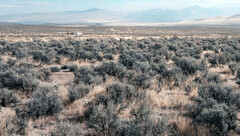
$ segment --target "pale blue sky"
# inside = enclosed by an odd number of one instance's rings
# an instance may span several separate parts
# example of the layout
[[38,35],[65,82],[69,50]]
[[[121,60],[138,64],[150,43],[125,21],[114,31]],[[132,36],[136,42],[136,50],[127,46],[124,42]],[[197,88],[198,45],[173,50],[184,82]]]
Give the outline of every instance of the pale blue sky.
[[240,0],[0,0],[0,15],[7,14],[25,13],[48,12],[71,11],[77,11],[84,10],[92,8],[99,8],[107,10],[121,11],[125,11],[140,10],[157,8],[170,9],[181,9],[192,6],[197,5],[203,7],[209,8],[213,7],[218,8],[235,8],[240,7]]

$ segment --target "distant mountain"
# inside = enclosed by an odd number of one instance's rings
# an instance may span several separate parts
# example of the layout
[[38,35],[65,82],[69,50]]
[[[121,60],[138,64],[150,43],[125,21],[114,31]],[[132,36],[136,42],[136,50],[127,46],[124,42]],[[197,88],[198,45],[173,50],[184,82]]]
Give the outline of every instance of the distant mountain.
[[18,25],[18,23],[6,22],[0,22],[0,25]]
[[239,14],[232,16],[227,19],[240,19],[240,14]]
[[133,19],[134,22],[177,22],[185,20],[191,20],[205,18],[209,17],[218,16],[222,15],[222,12],[220,10],[212,8],[202,8],[198,6],[194,6],[181,10],[177,10],[159,9],[154,9],[143,11],[139,13],[131,14],[133,15],[128,16],[129,19]]
[[213,17],[201,19],[193,20],[181,21],[181,22],[165,24],[159,24],[157,25],[173,26],[238,26],[239,28],[240,24],[240,13],[239,15],[235,15],[230,17],[218,16],[220,17]]
[[[33,24],[98,24],[121,23],[149,23],[172,22],[179,22],[187,20],[192,20],[201,19],[219,16],[226,16],[231,15],[228,9],[222,10],[214,8],[204,8],[197,6],[186,8],[182,10],[157,9],[153,9],[141,11],[123,12],[116,12],[95,8],[87,10],[79,11],[71,11],[51,13],[42,13],[22,14],[10,15],[0,16],[0,22],[10,22],[14,23]],[[240,9],[239,11],[238,13],[240,13]]]

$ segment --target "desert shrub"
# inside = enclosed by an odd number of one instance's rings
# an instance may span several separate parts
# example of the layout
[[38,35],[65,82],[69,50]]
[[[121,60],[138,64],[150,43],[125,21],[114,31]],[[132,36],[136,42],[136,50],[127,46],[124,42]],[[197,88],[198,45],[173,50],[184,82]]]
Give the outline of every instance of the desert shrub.
[[211,56],[211,54],[209,53],[207,53],[203,56],[206,58],[212,57]]
[[172,51],[176,52],[178,48],[178,46],[174,44],[170,44],[172,45],[168,45],[169,50]]
[[224,65],[230,62],[230,58],[223,54],[218,54],[220,55],[215,55],[211,57],[210,56],[208,60],[209,62],[210,63],[214,66],[220,65]]
[[75,64],[73,64],[68,67],[71,73],[72,72],[73,72],[77,70],[78,68],[79,67]]
[[93,69],[91,68],[85,67],[81,67],[76,71],[74,72],[75,78],[74,77],[74,82],[77,84],[81,82],[82,82],[89,85],[94,83],[95,84],[99,84],[103,82],[103,78],[97,75]]
[[211,57],[209,57],[208,61],[211,65],[215,66],[218,65],[218,60],[216,56],[215,55]]
[[159,55],[162,56],[167,60],[169,60],[172,54],[169,52],[167,47],[163,46],[162,48],[158,50]]
[[216,84],[210,84],[208,85],[204,85],[199,87],[199,89],[198,93],[201,98],[207,99],[212,98],[219,102],[220,103],[224,103],[222,102],[228,103],[230,99],[229,96],[229,95],[233,90],[234,92],[234,87],[221,85],[220,84],[214,85]]
[[51,136],[71,136],[69,135],[74,136],[78,136],[83,135],[83,129],[78,125],[72,124],[68,122],[61,122],[57,123],[53,130],[50,133]]
[[180,68],[173,68],[175,69],[167,70],[165,72],[165,70],[158,76],[159,86],[162,87],[164,85],[168,85],[166,86],[170,87],[170,89],[173,87],[179,87],[183,84],[184,84],[186,80],[186,76],[182,73]]
[[151,58],[153,62],[158,64],[159,63],[163,62],[164,58],[163,57],[159,55],[155,55],[155,56]]
[[199,96],[194,100],[197,102],[196,108],[192,117],[195,124],[202,125],[203,125],[209,128],[214,135],[228,135],[228,133],[232,130],[236,130],[236,120],[237,114],[236,110],[240,108],[237,106],[239,102],[240,95],[236,95],[234,92],[234,88],[230,86],[226,86],[217,84],[217,85],[213,84],[209,84],[207,85],[203,85],[199,87],[199,91],[198,92]]
[[62,57],[58,56],[56,56],[55,61],[57,64],[60,64],[62,59],[64,59]]
[[168,71],[167,67],[165,63],[161,63],[157,65],[156,64],[152,65],[152,70],[158,72],[156,73],[162,75],[163,74],[167,71]]
[[22,135],[26,135],[26,132],[27,124],[29,120],[29,118],[27,117],[25,108],[22,108],[22,106],[18,107],[15,109],[15,111],[17,116],[16,121],[17,128],[16,132],[17,131],[16,133]]
[[109,97],[114,103],[115,104],[124,102],[124,100],[127,101],[132,100],[130,99],[136,95],[136,93],[134,87],[130,85],[122,83],[117,83],[119,82],[111,84],[107,88],[107,93],[109,96]]
[[51,69],[49,68],[44,68],[40,69],[37,77],[39,78],[37,79],[46,80],[44,81],[49,81],[50,79],[51,73]]
[[209,72],[206,76],[205,78],[208,84],[209,83],[220,83],[224,80],[222,79],[221,79],[220,75],[217,73],[215,73]]
[[18,102],[18,98],[15,92],[11,91],[7,89],[0,89],[0,106],[1,106],[5,107],[10,105],[11,104],[16,104]]
[[11,89],[17,89],[28,94],[28,93],[32,92],[37,88],[38,84],[37,80],[36,79],[36,75],[30,71],[25,70],[27,69],[22,69],[14,68],[16,69],[11,69],[7,70],[4,72],[0,73],[0,80],[1,84],[0,85],[3,87],[7,87]]
[[45,53],[40,51],[37,51],[32,53],[33,57],[34,60],[37,61],[44,63],[49,63],[51,61]]
[[239,110],[240,108],[240,92],[235,92],[237,91],[233,92],[229,95],[230,101],[229,100],[230,105],[237,107]]
[[10,59],[8,59],[7,64],[11,67],[15,65],[16,64],[16,60]]
[[134,75],[134,76],[130,82],[132,84],[136,86],[137,88],[141,88],[145,89],[149,88],[151,84],[150,80],[150,76],[147,74],[141,74],[143,73],[139,74]]
[[50,70],[52,72],[60,72],[60,68],[58,67],[51,67]]
[[96,96],[95,101],[97,106],[98,105],[102,105],[107,106],[111,100],[109,97],[103,94],[98,94],[100,95]]
[[209,84],[207,85],[203,85],[199,87],[199,89],[198,93],[201,98],[207,99],[212,98],[218,102],[221,103],[229,103],[230,100],[229,95],[230,93],[234,91],[234,87],[228,86],[217,84],[218,85],[213,84]]
[[178,67],[181,68],[184,74],[189,75],[195,74],[198,71],[202,71],[206,70],[206,64],[203,62],[199,62],[196,60],[192,58],[184,58],[180,59],[177,59],[175,62]]
[[239,87],[240,85],[240,80],[236,81],[236,83]]
[[137,71],[141,71],[143,73],[149,72],[150,68],[151,68],[149,64],[146,62],[136,62],[134,63],[132,68]]
[[228,66],[234,76],[237,72],[238,68],[240,68],[240,65],[236,64],[238,63],[231,63],[233,64],[229,64]]
[[203,103],[200,105],[200,108],[205,108],[199,110],[200,112],[195,116],[194,121],[197,124],[204,125],[209,128],[210,128],[210,131],[215,135],[220,135],[227,136],[230,131],[236,127],[235,125],[236,115],[235,111],[228,106],[224,104],[220,104],[216,103],[213,102],[213,104],[209,103]]
[[240,66],[237,71],[237,78],[240,79]]
[[26,108],[25,113],[26,111],[27,115],[33,118],[38,118],[44,116],[51,116],[60,112],[63,108],[62,102],[60,98],[57,94],[50,91],[46,91],[46,87],[45,89],[41,90],[38,91],[33,94],[33,96],[32,100],[31,100],[25,104]]
[[0,43],[0,45],[4,46],[7,45],[7,41],[5,40],[1,40]]
[[[164,135],[168,134],[168,123],[167,118],[162,117],[158,118],[160,117],[155,118],[150,115],[152,115],[152,111],[150,107],[145,103],[140,103],[139,105],[131,110],[131,115],[133,119],[129,122],[132,122],[129,124],[133,124],[138,131],[136,134],[139,134],[143,136],[146,135]],[[121,128],[121,133],[123,133],[127,134],[126,132],[130,131],[131,132],[128,127],[129,126]]]
[[19,64],[19,67],[28,68],[26,69],[31,69],[35,66],[34,65],[29,63],[23,62]]
[[108,75],[120,78],[123,78],[125,73],[124,72],[125,70],[123,66],[117,63],[111,62],[103,62],[100,66],[96,67],[95,70],[98,74],[103,75],[107,74]]
[[89,87],[84,85],[79,85],[78,87],[71,89],[69,89],[69,98],[70,102],[73,102],[78,99],[82,98],[87,95],[90,91]]
[[110,60],[114,60],[114,58],[112,54],[106,54],[102,57],[105,59]]
[[147,120],[149,121],[143,122],[138,124],[133,121],[125,121],[119,120],[117,123],[118,129],[116,131],[118,135],[133,135],[144,136],[148,135],[157,136],[159,135],[160,136],[169,134],[167,126],[167,121],[163,119],[157,119],[155,120],[151,119]]
[[119,59],[119,63],[123,64],[125,66],[129,69],[132,69],[134,63],[138,61],[141,62],[145,62],[147,61],[145,57],[141,54],[136,52],[136,51],[131,50],[131,51],[124,52],[124,53],[120,55]]
[[65,70],[70,68],[69,67],[68,65],[64,65],[60,67],[62,68],[61,69]]
[[88,114],[87,127],[93,130],[93,134],[89,134],[92,135],[98,135],[102,136],[107,135],[116,135],[117,125],[116,123],[117,119],[117,114],[115,110],[114,110],[115,108],[113,103],[109,103],[107,107],[106,107],[102,105],[94,106],[90,107],[86,114]]

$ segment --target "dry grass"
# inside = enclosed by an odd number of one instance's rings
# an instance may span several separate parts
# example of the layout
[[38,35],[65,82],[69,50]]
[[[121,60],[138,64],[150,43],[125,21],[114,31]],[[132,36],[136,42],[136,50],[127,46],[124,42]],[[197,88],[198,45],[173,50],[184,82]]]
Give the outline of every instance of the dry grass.
[[36,120],[32,120],[32,118],[28,123],[28,127],[26,129],[27,135],[32,136],[37,136],[48,135],[49,133],[49,131],[50,133],[52,128],[53,130],[53,125],[56,124],[56,117],[43,117]]
[[180,110],[180,111],[185,109],[185,107],[191,104],[191,101],[189,100],[189,96],[186,96],[183,91],[182,91],[178,89],[173,89],[175,90],[163,90],[159,93],[157,95],[156,91],[146,91],[148,92],[147,95],[149,95],[153,102],[153,106],[154,105],[158,107],[161,107],[163,109],[176,109]]
[[17,118],[14,110],[10,108],[2,108],[0,112],[0,134],[1,136],[5,136],[12,135],[15,131],[17,128],[16,124],[16,120]]

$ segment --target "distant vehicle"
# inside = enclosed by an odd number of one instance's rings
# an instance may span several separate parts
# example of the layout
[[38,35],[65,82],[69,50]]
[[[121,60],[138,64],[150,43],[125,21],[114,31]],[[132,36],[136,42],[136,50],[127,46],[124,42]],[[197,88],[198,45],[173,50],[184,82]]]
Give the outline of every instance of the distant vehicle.
[[81,32],[77,32],[76,35],[76,37],[80,35],[82,35],[82,33]]

